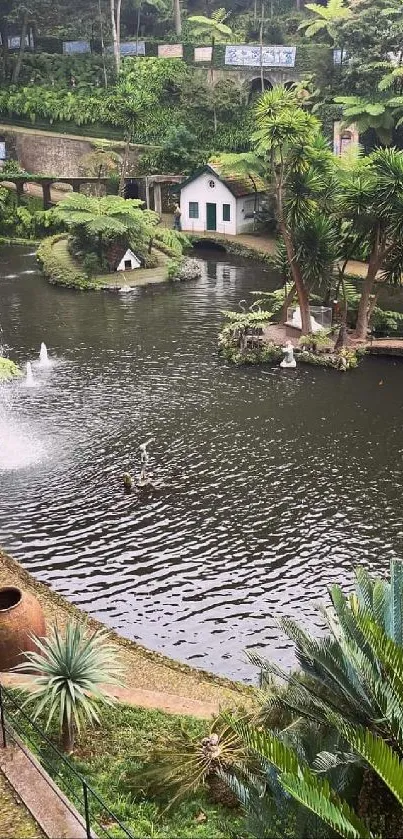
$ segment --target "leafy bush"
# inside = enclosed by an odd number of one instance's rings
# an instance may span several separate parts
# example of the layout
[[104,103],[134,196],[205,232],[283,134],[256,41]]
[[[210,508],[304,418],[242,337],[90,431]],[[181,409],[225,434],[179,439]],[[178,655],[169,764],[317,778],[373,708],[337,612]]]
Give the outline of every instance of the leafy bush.
[[66,234],[58,234],[58,235],[44,239],[39,246],[37,253],[37,257],[42,267],[43,272],[51,284],[62,285],[81,290],[88,290],[98,288],[98,283],[89,280],[82,268],[75,264],[68,251]]
[[0,382],[10,381],[14,378],[22,375],[21,369],[13,362],[9,359],[0,356]]

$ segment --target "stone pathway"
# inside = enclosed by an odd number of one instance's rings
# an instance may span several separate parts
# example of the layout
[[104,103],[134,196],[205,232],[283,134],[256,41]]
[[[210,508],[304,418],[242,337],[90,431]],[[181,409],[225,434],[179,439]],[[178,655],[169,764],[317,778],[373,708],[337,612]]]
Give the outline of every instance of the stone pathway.
[[[159,710],[173,714],[194,716],[203,719],[207,719],[219,713],[220,705],[218,701],[205,701],[154,690],[121,687],[104,684],[102,688],[108,695],[120,702],[130,705]],[[6,688],[18,688],[23,687],[29,690],[34,690],[33,677],[4,671],[0,676],[0,683]]]
[[[32,816],[32,833],[22,834],[15,832],[9,836],[13,839],[21,839],[24,835],[30,839],[41,837],[45,834],[50,839],[85,839],[87,834],[81,817],[70,802],[47,774],[31,752],[18,746],[11,745],[6,748],[0,748],[0,776],[2,772]],[[0,813],[0,826],[1,824],[1,810],[4,802],[1,802]],[[40,826],[41,830],[36,827],[35,822]]]
[[35,821],[26,807],[18,796],[2,771],[0,769],[0,833],[1,839],[38,839],[44,839],[45,835],[39,826]]

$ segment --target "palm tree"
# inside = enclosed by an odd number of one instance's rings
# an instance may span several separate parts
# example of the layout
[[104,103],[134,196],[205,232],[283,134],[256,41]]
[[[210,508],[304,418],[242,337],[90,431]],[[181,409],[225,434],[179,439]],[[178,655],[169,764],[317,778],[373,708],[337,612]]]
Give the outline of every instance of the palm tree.
[[220,155],[212,157],[208,162],[213,166],[217,166],[222,174],[227,176],[238,175],[251,181],[255,195],[254,208],[255,212],[257,208],[257,202],[258,186],[261,189],[266,173],[265,161],[253,152],[242,152],[240,153],[221,153]]
[[210,18],[206,16],[198,15],[189,17],[188,21],[193,35],[198,36],[211,36],[211,47],[212,51],[211,58],[211,81],[214,82],[214,53],[215,43],[226,41],[232,34],[232,30],[225,22],[228,17],[228,12],[222,8],[215,11]]
[[339,95],[334,97],[334,102],[342,106],[343,118],[347,125],[353,122],[357,125],[359,133],[362,134],[369,129],[373,129],[377,135],[381,143],[389,145],[391,141],[393,130],[396,124],[395,113],[397,109],[396,100],[387,95],[379,93],[375,93],[371,99],[360,96]]
[[351,17],[352,13],[351,9],[345,5],[344,0],[328,0],[327,5],[323,6],[315,3],[310,3],[306,4],[306,8],[311,11],[317,16],[314,20],[309,19],[301,23],[297,29],[304,30],[307,37],[310,38],[314,36],[318,33],[326,33],[334,45],[337,41],[337,34],[338,36],[337,24]]
[[359,234],[361,243],[366,243],[369,254],[367,273],[363,283],[356,324],[356,337],[361,340],[366,340],[371,307],[371,296],[379,273],[383,281],[400,284],[403,270],[403,250],[402,245],[403,219],[401,209],[403,205],[403,152],[391,147],[377,150],[367,158],[357,162],[357,166],[347,175],[342,183],[340,199],[344,217],[352,222]]
[[115,645],[109,643],[109,634],[103,630],[98,630],[90,634],[86,626],[72,620],[67,624],[64,636],[56,625],[47,638],[32,638],[40,652],[26,652],[24,663],[14,669],[34,674],[34,691],[29,693],[25,703],[35,703],[34,719],[46,710],[47,714],[46,729],[57,715],[63,750],[69,753],[74,749],[75,730],[79,732],[85,722],[99,722],[98,704],[113,704],[113,700],[106,694],[104,688],[105,684],[114,685],[121,685],[122,670],[117,657],[118,650]]
[[[320,219],[324,212],[328,213],[332,198],[334,161],[321,135],[318,120],[300,107],[297,92],[278,87],[263,94],[256,105],[255,114],[257,129],[252,137],[256,154],[263,159],[274,183],[278,226],[285,246],[291,279],[295,286],[301,313],[303,335],[312,331],[309,307],[309,289],[318,272],[311,259],[304,260],[300,245],[302,236],[306,241],[305,256],[315,240],[315,250],[319,253],[320,243],[319,238],[325,231]],[[329,261],[335,260],[336,253],[328,253],[322,267],[327,273]],[[330,246],[330,229],[326,228],[326,237]]]

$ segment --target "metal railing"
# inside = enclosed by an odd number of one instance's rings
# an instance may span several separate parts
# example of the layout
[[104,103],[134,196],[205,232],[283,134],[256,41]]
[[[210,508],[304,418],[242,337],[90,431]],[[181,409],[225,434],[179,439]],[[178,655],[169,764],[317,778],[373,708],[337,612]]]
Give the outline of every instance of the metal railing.
[[[16,747],[22,748],[21,743],[29,748],[57,786],[52,788],[76,820],[77,814],[68,799],[73,802],[84,821],[87,839],[94,839],[94,833],[115,839],[121,838],[136,839],[131,832],[110,809],[101,797],[75,768],[65,755],[61,753],[48,736],[32,718],[14,696],[12,692],[0,684],[0,747],[6,748],[12,741]],[[38,772],[38,767],[29,752],[24,749],[24,753]],[[57,788],[60,787],[65,796],[61,796]]]

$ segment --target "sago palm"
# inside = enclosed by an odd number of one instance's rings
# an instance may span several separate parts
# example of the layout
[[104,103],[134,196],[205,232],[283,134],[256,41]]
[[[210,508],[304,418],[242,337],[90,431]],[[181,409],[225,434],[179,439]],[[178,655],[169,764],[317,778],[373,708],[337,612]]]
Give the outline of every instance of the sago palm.
[[34,719],[38,717],[42,712],[46,712],[46,729],[56,715],[61,735],[62,749],[70,753],[74,747],[75,731],[79,731],[85,722],[99,722],[98,704],[112,704],[113,700],[107,694],[104,689],[105,685],[121,685],[122,669],[119,663],[117,647],[110,642],[108,633],[103,630],[89,632],[87,626],[71,620],[67,625],[64,633],[55,625],[47,638],[33,638],[39,651],[25,653],[25,662],[14,669],[34,674],[33,691],[29,693],[25,703],[35,704]]

